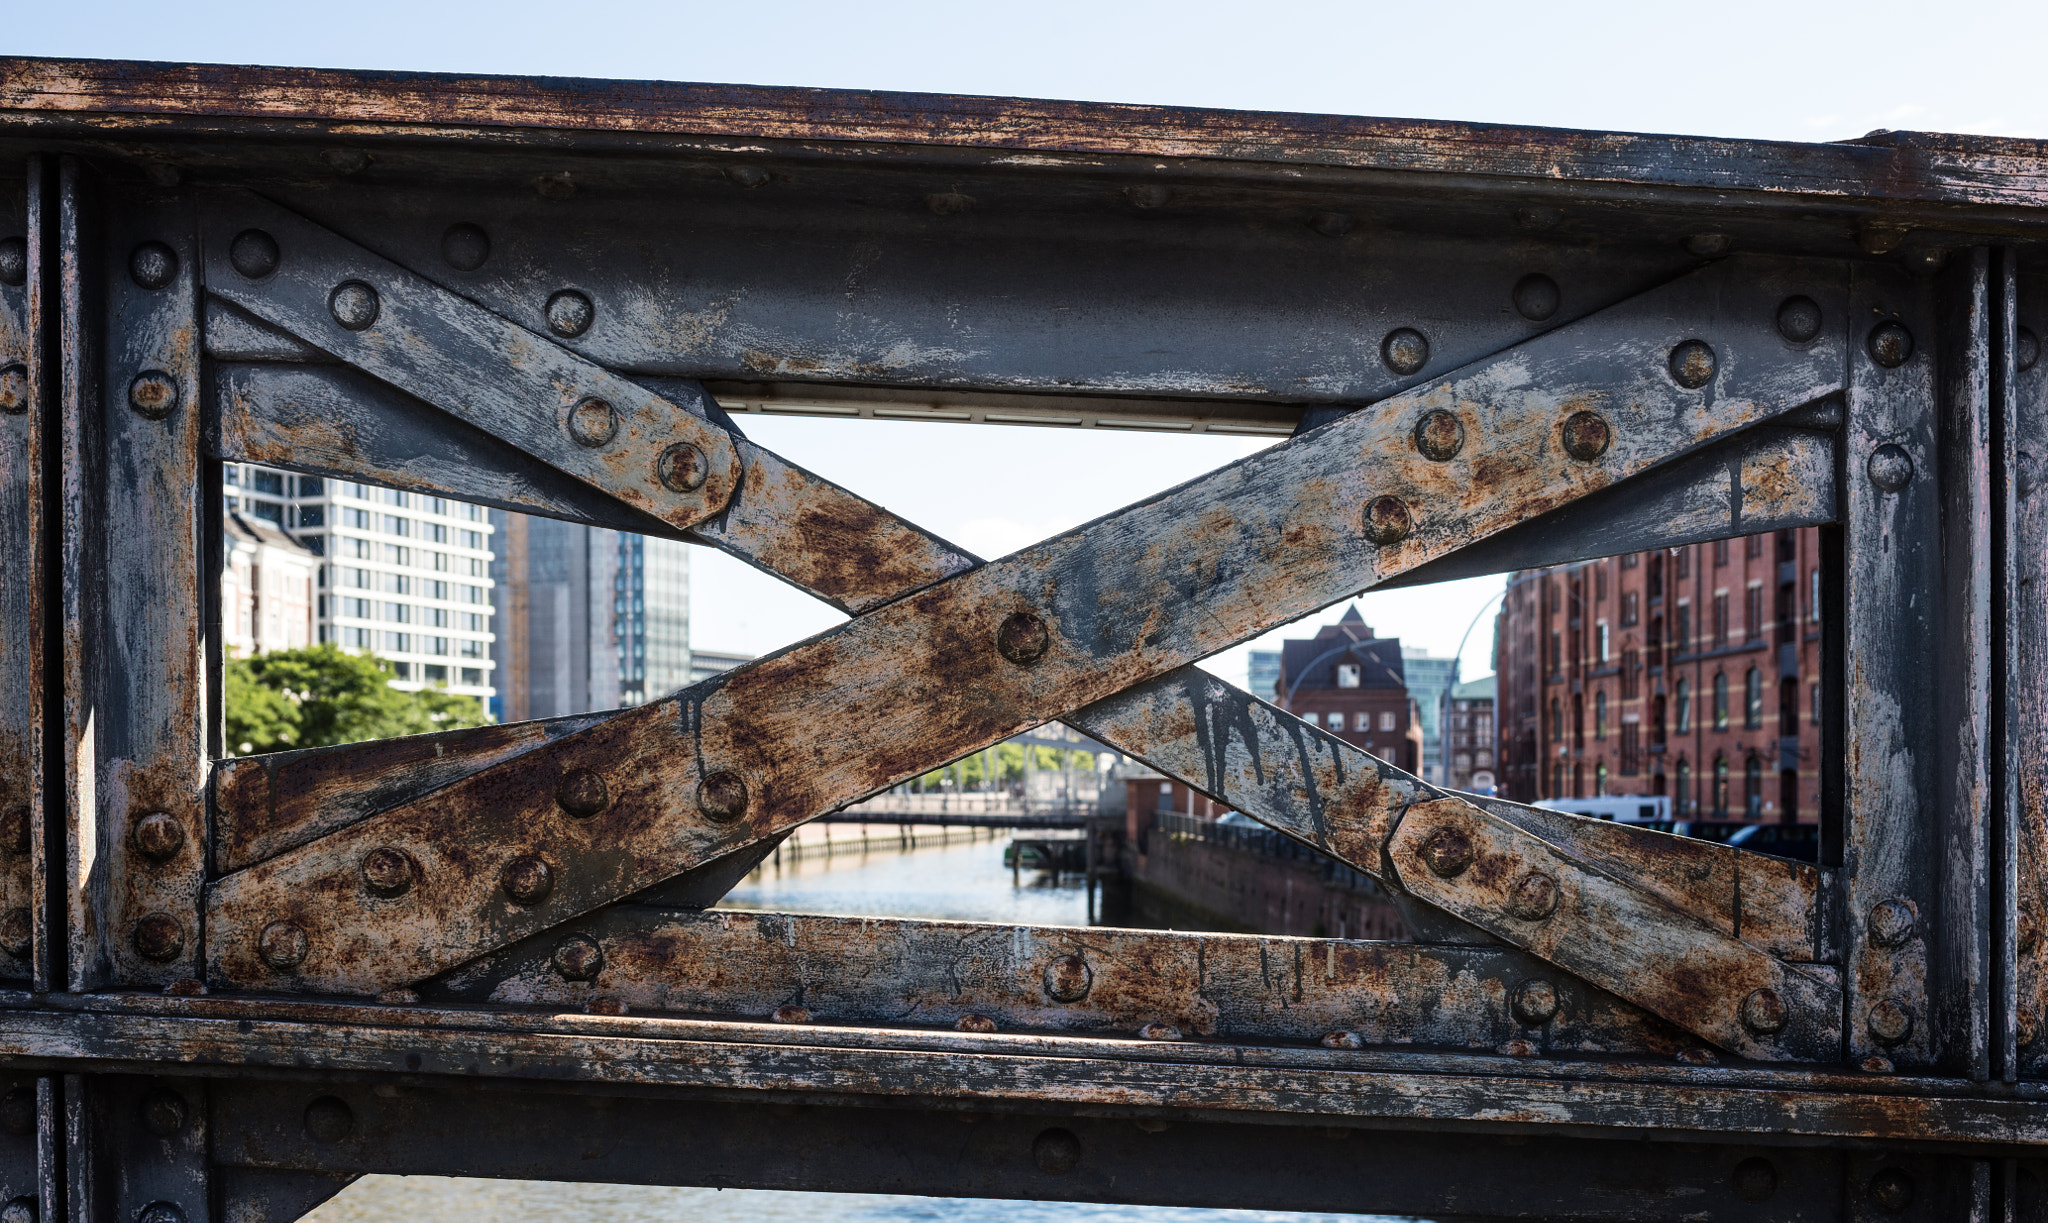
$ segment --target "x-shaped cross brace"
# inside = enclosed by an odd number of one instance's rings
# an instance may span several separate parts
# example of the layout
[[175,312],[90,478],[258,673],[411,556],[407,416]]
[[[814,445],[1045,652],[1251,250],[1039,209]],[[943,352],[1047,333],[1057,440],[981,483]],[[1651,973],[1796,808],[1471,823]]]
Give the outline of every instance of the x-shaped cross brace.
[[[205,220],[207,290],[379,379],[508,440],[563,471],[857,612],[849,623],[652,704],[628,710],[227,876],[212,885],[206,917],[209,973],[227,984],[371,993],[420,980],[751,845],[1051,719],[1070,723],[1263,821],[1725,1048],[1759,1059],[1828,1057],[1839,1045],[1840,988],[1820,970],[1788,964],[1673,907],[1639,882],[1588,865],[1501,815],[1429,786],[1192,668],[1194,661],[1846,385],[1845,325],[1795,340],[1778,316],[1795,299],[1846,325],[1844,274],[1832,263],[1714,264],[1053,539],[985,564],[553,343],[264,200],[221,198]],[[805,524],[823,517],[863,543],[855,557],[818,555]],[[245,266],[235,252],[252,244],[276,257]],[[1264,781],[1272,743],[1290,763]]]

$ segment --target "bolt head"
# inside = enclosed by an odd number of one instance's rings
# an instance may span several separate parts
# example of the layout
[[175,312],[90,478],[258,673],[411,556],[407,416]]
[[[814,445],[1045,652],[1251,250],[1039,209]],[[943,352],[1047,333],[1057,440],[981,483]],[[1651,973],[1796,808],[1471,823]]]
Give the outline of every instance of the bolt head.
[[245,278],[253,280],[263,279],[275,271],[280,261],[280,250],[274,238],[265,231],[253,228],[242,231],[231,241],[228,260],[235,271]]
[[1399,543],[1412,533],[1413,520],[1406,502],[1396,496],[1382,495],[1367,503],[1362,515],[1362,530],[1368,541],[1379,547],[1387,547]]
[[955,1022],[954,1028],[962,1032],[978,1034],[985,1034],[997,1032],[999,1026],[996,1020],[989,1016],[975,1013],[961,1015]]
[[1465,440],[1465,429],[1457,416],[1447,410],[1437,409],[1426,413],[1418,420],[1413,435],[1418,452],[1428,459],[1438,462],[1448,461],[1460,452]]
[[1351,1050],[1362,1049],[1365,1043],[1361,1034],[1353,1031],[1340,1030],[1327,1033],[1320,1038],[1320,1043],[1324,1048]]
[[414,859],[404,850],[390,846],[375,847],[363,856],[360,867],[364,888],[373,895],[387,899],[403,896],[414,887],[419,870]]
[[1802,295],[1788,297],[1779,307],[1776,318],[1777,327],[1784,339],[1793,344],[1805,344],[1819,336],[1823,321],[1821,309],[1812,298]]
[[38,1216],[38,1207],[35,1199],[26,1195],[9,1200],[4,1206],[0,1206],[0,1223],[36,1223]]
[[146,915],[137,922],[132,931],[132,944],[139,955],[154,962],[164,962],[177,958],[184,949],[184,933],[178,920],[169,913],[155,912]]
[[1740,1008],[1740,1019],[1745,1028],[1760,1036],[1775,1034],[1784,1028],[1788,1018],[1786,1006],[1779,992],[1770,988],[1759,988],[1745,997]]
[[24,285],[26,279],[27,269],[26,246],[24,237],[15,236],[0,240],[0,283],[11,287]]
[[178,256],[171,247],[161,241],[147,241],[140,244],[131,252],[130,265],[131,280],[139,287],[150,290],[159,290],[170,285],[177,275],[179,264]]
[[33,924],[30,910],[26,907],[17,907],[0,916],[0,950],[19,960],[26,960],[31,950]]
[[141,1120],[145,1129],[159,1137],[168,1137],[176,1134],[184,1128],[188,1114],[186,1100],[174,1090],[160,1088],[150,1092],[143,1100],[141,1108]]
[[475,271],[483,265],[490,255],[491,245],[487,234],[479,225],[464,222],[450,226],[443,234],[441,248],[444,259],[451,267],[459,271]]
[[588,818],[602,812],[610,803],[608,788],[602,775],[587,769],[571,769],[564,772],[558,784],[556,799],[563,811],[575,818]]
[[160,370],[149,370],[138,374],[131,384],[129,398],[132,409],[146,419],[157,421],[167,418],[179,405],[180,393],[176,380],[169,374]]
[[332,1095],[319,1097],[309,1103],[303,1115],[303,1128],[308,1137],[318,1143],[331,1144],[340,1142],[347,1138],[353,1130],[354,1120],[352,1109],[344,1100]]
[[1887,1168],[1878,1172],[1866,1186],[1866,1197],[1874,1207],[1885,1213],[1901,1213],[1911,1206],[1916,1196],[1914,1185],[1908,1174],[1898,1168]]
[[15,363],[0,367],[0,411],[10,415],[20,415],[27,411],[30,400],[28,375],[26,365]]
[[1432,832],[1419,850],[1425,864],[1433,873],[1442,878],[1455,878],[1471,866],[1476,856],[1476,849],[1468,832],[1458,827],[1443,827]]
[[502,869],[500,880],[501,886],[508,897],[517,904],[529,906],[541,903],[551,894],[554,884],[554,873],[550,863],[536,855],[522,855],[515,858]]
[[1917,914],[1915,906],[1909,901],[1901,898],[1890,898],[1873,905],[1868,916],[1867,927],[1869,940],[1877,946],[1890,948],[1902,946],[1913,937],[1917,927]]
[[1888,369],[1895,368],[1903,364],[1913,355],[1914,343],[1911,333],[1901,324],[1894,320],[1885,320],[1872,329],[1867,338],[1867,350],[1871,358],[1878,366]]
[[1559,287],[1552,277],[1539,273],[1532,273],[1521,278],[1513,288],[1511,296],[1516,311],[1529,321],[1544,321],[1553,316],[1559,307],[1561,298]]
[[1867,1029],[1872,1037],[1882,1044],[1893,1045],[1903,1042],[1910,1036],[1914,1025],[1914,1017],[1909,1009],[1892,998],[1879,1001],[1870,1008],[1866,1020]]
[[1717,366],[1716,355],[1711,347],[1699,339],[1689,339],[1675,346],[1670,352],[1667,363],[1671,378],[1685,389],[1696,389],[1706,386],[1714,377]]
[[1427,362],[1429,353],[1428,340],[1416,329],[1403,327],[1391,331],[1384,337],[1381,348],[1382,361],[1390,371],[1405,377],[1419,372]]
[[133,843],[138,853],[152,861],[165,862],[178,854],[185,844],[186,832],[183,826],[176,818],[165,812],[151,812],[144,815],[137,821],[133,833]]
[[1873,450],[1867,463],[1867,473],[1873,484],[1884,492],[1895,493],[1905,488],[1914,475],[1914,464],[1908,452],[1898,444],[1886,443]]
[[747,810],[750,798],[748,786],[739,773],[729,770],[716,770],[704,777],[698,786],[697,801],[700,813],[714,823],[725,824],[739,819]]
[[597,448],[611,443],[618,430],[618,414],[610,403],[600,398],[586,397],[573,406],[569,414],[567,424],[570,435],[576,443],[587,448]]
[[1044,990],[1048,997],[1059,1003],[1076,1003],[1086,997],[1092,987],[1093,974],[1090,965],[1077,953],[1054,959],[1043,971],[1042,980]]
[[1554,914],[1560,902],[1560,888],[1556,879],[1545,872],[1531,871],[1520,876],[1512,886],[1506,904],[1509,914],[1521,920],[1534,922],[1545,920]]
[[259,933],[257,951],[262,962],[271,969],[282,972],[294,970],[306,960],[309,950],[309,939],[303,927],[292,921],[277,921],[269,924]]
[[380,301],[374,288],[362,281],[348,281],[336,287],[330,295],[329,303],[331,315],[339,325],[352,332],[361,332],[374,324],[380,312]]
[[2028,372],[2038,361],[2040,353],[2040,344],[2037,335],[2026,327],[2018,327],[2015,336],[2014,351],[2015,367],[2018,372]]
[[657,458],[656,473],[661,483],[672,491],[679,493],[692,493],[704,486],[709,474],[709,462],[703,451],[692,443],[683,442],[669,445]]
[[1082,1148],[1078,1138],[1069,1131],[1061,1128],[1044,1130],[1034,1140],[1032,1148],[1033,1161],[1042,1172],[1052,1175],[1062,1175],[1073,1170],[1082,1159]]
[[604,955],[599,943],[585,935],[571,935],[558,944],[552,956],[552,964],[558,974],[568,981],[590,981],[595,979],[604,968]]
[[1033,613],[1020,611],[1009,614],[999,625],[996,636],[996,649],[1004,659],[1018,666],[1031,666],[1047,655],[1051,647],[1050,633],[1043,620]]
[[548,328],[557,335],[567,339],[585,334],[594,320],[594,306],[587,294],[574,290],[560,290],[551,295],[546,302],[544,313]]
[[1608,450],[1612,441],[1612,432],[1605,419],[1593,411],[1578,411],[1566,418],[1561,427],[1562,447],[1571,458],[1583,462],[1595,462]]
[[1517,987],[1510,1007],[1517,1021],[1527,1026],[1538,1027],[1548,1024],[1558,1014],[1559,1000],[1555,986],[1547,980],[1531,979],[1523,982]]
[[1778,1184],[1778,1172],[1769,1160],[1757,1156],[1743,1161],[1736,1166],[1731,1177],[1731,1183],[1738,1197],[1747,1202],[1760,1203],[1770,1198],[1776,1191]]

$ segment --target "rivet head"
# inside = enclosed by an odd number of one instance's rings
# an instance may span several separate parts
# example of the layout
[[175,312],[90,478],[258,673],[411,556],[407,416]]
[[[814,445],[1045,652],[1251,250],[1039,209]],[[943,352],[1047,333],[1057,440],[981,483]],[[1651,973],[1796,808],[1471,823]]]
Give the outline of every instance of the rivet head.
[[601,398],[587,397],[577,403],[570,411],[567,424],[569,433],[574,441],[588,449],[606,446],[616,436],[618,424],[616,411],[611,404]]
[[1407,376],[1420,371],[1428,361],[1429,347],[1427,339],[1417,330],[1405,327],[1393,330],[1384,337],[1381,347],[1382,359],[1387,368],[1398,375]]
[[304,929],[296,923],[288,921],[276,921],[265,926],[258,936],[257,953],[262,962],[273,970],[288,971],[295,969],[306,960],[309,950],[309,939]]
[[321,1096],[310,1102],[303,1115],[303,1127],[307,1137],[324,1144],[338,1143],[347,1138],[353,1130],[354,1120],[352,1109],[346,1102],[335,1096]]
[[481,267],[490,255],[491,245],[487,234],[480,226],[466,222],[452,225],[443,234],[441,248],[444,259],[452,268],[461,271],[473,271]]
[[146,241],[135,247],[130,256],[130,275],[134,283],[143,289],[158,290],[168,286],[175,279],[179,266],[178,256],[171,247],[160,241]]
[[1739,1163],[1734,1170],[1731,1179],[1732,1186],[1738,1197],[1747,1202],[1758,1203],[1768,1200],[1775,1192],[1778,1186],[1778,1172],[1769,1160],[1759,1157],[1752,1157]]
[[611,801],[605,779],[596,772],[586,769],[569,769],[564,772],[558,784],[556,795],[557,803],[565,813],[579,819],[591,817],[603,811]]
[[1910,1010],[1893,999],[1884,999],[1871,1006],[1866,1019],[1866,1026],[1871,1036],[1882,1044],[1893,1045],[1903,1042],[1910,1036],[1914,1025],[1914,1019]]
[[588,330],[594,319],[594,306],[587,294],[574,290],[559,290],[547,299],[544,314],[549,329],[559,336],[570,338],[580,336]]
[[1032,1151],[1033,1161],[1040,1171],[1052,1175],[1062,1175],[1069,1172],[1079,1164],[1082,1158],[1082,1147],[1077,1137],[1066,1129],[1052,1128],[1042,1132],[1033,1140]]
[[11,287],[23,285],[26,281],[27,267],[25,238],[17,236],[0,240],[0,283]]
[[1183,1039],[1183,1034],[1177,1026],[1170,1023],[1154,1021],[1143,1025],[1138,1032],[1139,1039],[1161,1042],[1173,1042]]
[[1612,430],[1604,418],[1592,411],[1578,411],[1566,418],[1561,427],[1561,439],[1563,448],[1570,457],[1580,462],[1593,462],[1600,458],[1612,444]]
[[1907,1173],[1897,1168],[1885,1168],[1876,1173],[1866,1186],[1866,1197],[1871,1204],[1881,1211],[1894,1214],[1903,1212],[1911,1206],[1916,1196],[1914,1185]]
[[188,1113],[186,1101],[176,1092],[167,1088],[159,1088],[148,1093],[142,1102],[140,1118],[145,1129],[161,1138],[178,1134],[186,1124]]
[[1387,547],[1406,539],[1412,532],[1413,520],[1406,502],[1392,495],[1383,495],[1368,502],[1362,514],[1362,530],[1367,539],[1376,546]]
[[146,915],[137,922],[132,931],[132,942],[137,953],[154,962],[163,962],[178,958],[184,947],[184,932],[178,920],[168,913],[157,912]]
[[1521,278],[1512,289],[1512,301],[1517,312],[1530,321],[1546,321],[1555,314],[1560,304],[1560,292],[1557,283],[1549,276],[1539,273],[1532,273]]
[[403,850],[392,846],[383,846],[372,849],[364,855],[360,865],[361,874],[365,889],[373,895],[389,899],[404,895],[412,889],[417,879],[418,869],[415,860]]
[[1867,922],[1868,937],[1874,945],[1890,948],[1901,946],[1913,937],[1917,926],[1916,910],[1910,902],[1899,898],[1890,898],[1872,905]]
[[1031,666],[1047,655],[1051,647],[1050,633],[1043,620],[1034,613],[1019,611],[1008,614],[999,625],[996,634],[996,647],[999,654],[1008,661],[1018,666]]
[[1436,409],[1424,414],[1417,422],[1413,435],[1418,452],[1432,461],[1443,462],[1455,457],[1461,451],[1465,438],[1464,427],[1456,415],[1446,410]]
[[1042,982],[1046,995],[1056,1002],[1073,1003],[1084,999],[1092,988],[1093,972],[1089,964],[1078,953],[1055,958],[1042,972]]
[[35,1132],[37,1107],[34,1089],[26,1086],[18,1086],[9,1090],[4,1098],[0,1098],[0,1127],[10,1134],[19,1137],[25,1137]]
[[970,1013],[961,1015],[955,1022],[954,1027],[957,1031],[978,1034],[988,1034],[998,1031],[999,1026],[996,1020],[984,1014]]
[[1511,1010],[1517,1021],[1528,1026],[1542,1026],[1549,1023],[1557,1014],[1559,1007],[1557,991],[1551,981],[1532,979],[1523,982],[1517,987],[1511,1003]]
[[745,814],[749,804],[749,789],[744,779],[736,772],[729,770],[716,770],[704,777],[698,786],[697,801],[700,812],[714,823],[730,823]]
[[1822,325],[1822,313],[1818,304],[1809,297],[1797,294],[1782,302],[1777,312],[1776,323],[1782,337],[1789,342],[1796,344],[1806,344],[1818,336]]
[[516,903],[525,906],[535,905],[545,900],[553,890],[555,873],[549,863],[536,855],[520,855],[507,864],[501,872],[500,883],[507,896]]
[[253,228],[242,231],[232,240],[229,250],[230,265],[246,279],[259,280],[274,272],[280,263],[280,252],[276,240],[265,231]]
[[0,411],[10,415],[20,415],[27,411],[30,399],[28,373],[25,364],[13,363],[0,368]]
[[1683,388],[1698,389],[1712,381],[1717,367],[1716,355],[1710,346],[1698,339],[1689,339],[1675,346],[1670,352],[1667,363],[1671,378]]
[[0,950],[17,959],[27,959],[31,948],[33,925],[30,910],[25,907],[17,907],[0,916]]
[[705,484],[709,473],[709,462],[703,451],[692,443],[683,442],[669,445],[656,459],[656,473],[661,483],[672,491],[680,493],[693,493]]
[[1444,827],[1433,831],[1421,847],[1420,853],[1425,865],[1440,878],[1454,878],[1470,867],[1475,859],[1476,851],[1470,835],[1462,828]]
[[169,374],[160,370],[147,370],[137,375],[130,386],[129,399],[132,410],[146,419],[157,421],[167,418],[179,405],[180,393],[176,380]]
[[1553,915],[1559,906],[1560,888],[1555,878],[1545,872],[1531,871],[1519,877],[1511,887],[1506,903],[1507,910],[1511,916],[1526,921],[1542,921]]
[[1781,1031],[1787,1023],[1787,1008],[1780,994],[1772,988],[1759,988],[1745,997],[1740,1008],[1740,1019],[1745,1028],[1757,1035],[1770,1035]]
[[1705,258],[1717,258],[1727,253],[1732,248],[1732,239],[1728,234],[1717,232],[1701,232],[1685,236],[1683,243],[1685,249],[1696,257]]
[[336,287],[330,294],[329,305],[332,316],[339,325],[350,331],[363,331],[375,323],[380,311],[380,303],[376,290],[362,281],[348,281]]
[[1905,488],[1914,475],[1914,463],[1906,450],[1897,444],[1887,443],[1873,450],[1867,463],[1867,473],[1872,483],[1882,491],[1895,493]]
[[583,935],[571,935],[558,944],[552,956],[552,963],[556,972],[567,981],[590,981],[595,979],[604,968],[604,955],[601,947],[595,940]]
[[1898,367],[1910,359],[1914,349],[1914,342],[1911,333],[1901,324],[1894,320],[1886,320],[1872,329],[1867,337],[1867,350],[1872,360],[1880,367],[1889,369]]
[[1319,1041],[1322,1047],[1334,1049],[1353,1050],[1362,1049],[1366,1043],[1360,1033],[1347,1030],[1336,1030],[1324,1034]]
[[0,1223],[36,1223],[38,1216],[38,1207],[35,1199],[27,1196],[20,1196],[8,1201],[4,1206],[0,1206]]
[[2018,327],[2015,336],[2014,351],[2015,367],[2018,372],[2025,372],[2031,369],[2038,361],[2040,353],[2040,344],[2036,334],[2026,327]]
[[186,839],[185,829],[177,819],[165,812],[151,812],[141,816],[133,829],[133,843],[138,853],[152,861],[163,862],[175,856],[182,848]]

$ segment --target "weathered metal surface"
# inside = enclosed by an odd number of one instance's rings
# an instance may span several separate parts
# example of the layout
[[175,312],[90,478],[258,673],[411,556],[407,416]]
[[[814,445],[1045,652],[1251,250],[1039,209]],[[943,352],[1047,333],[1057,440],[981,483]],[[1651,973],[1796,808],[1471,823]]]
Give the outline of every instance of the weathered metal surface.
[[479,1002],[582,1008],[608,998],[631,1012],[721,1014],[761,1020],[785,1005],[802,1006],[818,1023],[910,1025],[973,1030],[970,1017],[985,1017],[994,1029],[1132,1035],[1149,1023],[1169,1023],[1190,1038],[1309,1044],[1349,1032],[1352,1046],[1429,1046],[1493,1050],[1519,1040],[1534,1054],[1676,1054],[1690,1038],[1642,1012],[1513,950],[1243,936],[780,915],[724,910],[708,914],[616,905],[463,967],[420,988],[428,1004]]
[[548,339],[477,307],[431,281],[262,198],[244,192],[207,196],[201,215],[208,291],[449,413],[471,421],[571,475],[605,488],[612,496],[675,526],[688,526],[717,512],[733,494],[739,471],[731,436],[601,366],[585,361]]
[[[1778,304],[1797,289],[1840,308],[1837,267],[1768,268],[1733,259],[1258,456],[1080,530],[949,580],[824,636],[607,723],[220,881],[209,899],[210,972],[224,980],[370,992],[416,980],[895,782],[1236,642],[1345,594],[1766,417],[1825,396],[1840,385],[1844,345],[1838,334],[1788,346],[1775,333]],[[550,795],[565,769],[594,769],[610,778],[614,804],[604,820],[558,820]],[[365,894],[355,880],[359,858],[386,845],[420,863],[419,884],[396,903]],[[1454,409],[1470,418],[1466,450],[1442,464],[1413,454],[1408,438],[1423,412]],[[1671,353],[1695,334],[1712,335],[1719,361],[1690,388],[1671,371]],[[261,956],[261,932],[290,925],[309,933],[304,955]],[[858,713],[845,735],[821,733],[809,711],[826,702]],[[451,818],[493,852],[488,866],[443,834]],[[513,866],[533,877],[523,903],[498,878]],[[762,751],[802,725],[806,752]],[[1637,335],[1618,351],[1603,341],[1626,323]]]
[[190,1079],[71,1075],[65,1082],[66,1137],[64,1165],[68,1181],[68,1204],[79,1219],[179,1220],[202,1223],[215,1218],[210,1187],[208,1084]]
[[0,477],[0,546],[14,562],[0,569],[0,843],[0,975],[33,981],[38,913],[35,841],[43,819],[43,747],[41,739],[43,601],[44,571],[42,480],[45,413],[51,397],[40,388],[44,349],[31,316],[32,272],[43,273],[46,211],[41,197],[44,177],[38,165],[37,181],[0,184],[0,240],[10,244],[0,255],[0,319]]
[[2004,677],[2009,718],[2004,756],[2014,823],[2013,953],[2015,957],[2014,1043],[2021,1072],[2038,1077],[2048,1060],[2048,1040],[2041,1039],[2042,1022],[2048,1019],[2048,909],[2036,884],[2048,876],[2048,742],[2028,729],[2048,724],[2048,600],[2039,596],[2048,589],[2048,443],[2048,367],[2040,364],[2040,337],[2048,334],[2048,284],[2038,275],[2018,276],[2008,418],[2000,434],[2003,488],[2011,514],[2003,584],[2013,663]]

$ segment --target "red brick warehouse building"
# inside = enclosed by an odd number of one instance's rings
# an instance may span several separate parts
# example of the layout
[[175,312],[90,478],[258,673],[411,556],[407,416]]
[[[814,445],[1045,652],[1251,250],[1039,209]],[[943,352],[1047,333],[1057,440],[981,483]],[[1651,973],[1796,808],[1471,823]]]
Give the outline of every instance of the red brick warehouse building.
[[1279,677],[1272,694],[1261,694],[1283,708],[1408,772],[1419,774],[1423,732],[1411,708],[1399,638],[1376,638],[1354,605],[1334,624],[1323,625],[1312,639],[1287,639],[1282,645]]
[[1818,528],[1803,528],[1513,573],[1498,621],[1495,643],[1503,794],[1516,800],[1609,795],[1669,795],[1678,818],[1816,822],[1820,804],[1820,545]]

